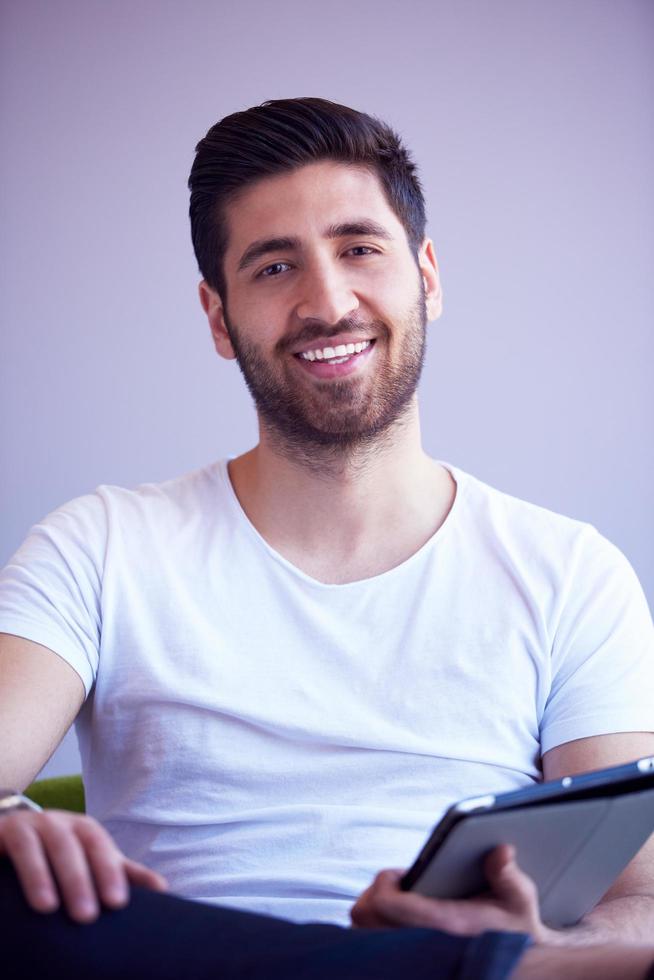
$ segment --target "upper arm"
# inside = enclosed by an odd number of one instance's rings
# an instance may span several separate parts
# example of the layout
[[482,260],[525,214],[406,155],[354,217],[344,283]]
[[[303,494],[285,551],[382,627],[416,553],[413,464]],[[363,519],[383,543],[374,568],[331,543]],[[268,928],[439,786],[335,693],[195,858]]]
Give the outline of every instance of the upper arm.
[[564,776],[622,764],[646,756],[654,756],[654,732],[620,732],[573,740],[557,746],[544,754],[542,760],[543,775],[545,780],[559,779]]
[[63,659],[47,647],[15,635],[0,632],[0,743],[2,750],[0,757],[0,786],[22,790],[27,786],[52,754],[74,720],[85,698],[85,688],[79,674]]
[[[557,592],[557,605],[551,621],[548,674],[541,690],[546,699],[539,717],[541,750],[543,755],[553,750],[564,753],[567,760],[580,751],[575,745],[583,746],[580,767],[588,768],[614,764],[616,741],[608,741],[593,748],[586,736],[615,738],[611,733],[654,732],[654,627],[645,595],[634,570],[622,553],[592,528],[585,526],[569,559],[567,577]],[[631,757],[640,753],[636,746]]]
[[[563,778],[563,776],[621,764],[646,756],[654,756],[654,734],[650,732],[628,732],[603,735],[579,739],[559,745],[544,754],[542,759],[543,775],[546,780]],[[605,898],[615,898],[622,895],[645,894],[654,894],[654,836],[653,834],[612,886]]]

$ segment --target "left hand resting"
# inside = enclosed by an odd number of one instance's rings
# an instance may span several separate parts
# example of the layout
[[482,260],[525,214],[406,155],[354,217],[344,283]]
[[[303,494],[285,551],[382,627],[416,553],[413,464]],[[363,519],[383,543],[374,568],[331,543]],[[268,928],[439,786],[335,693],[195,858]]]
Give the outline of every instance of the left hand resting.
[[550,942],[552,933],[541,921],[537,890],[534,882],[519,867],[515,859],[515,848],[501,844],[486,857],[484,868],[489,885],[489,891],[469,899],[450,900],[429,898],[414,893],[401,891],[398,885],[403,872],[395,870],[386,870],[379,873],[369,888],[363,892],[351,910],[352,923],[356,927],[374,928],[395,927],[421,927],[432,928],[459,935],[473,935],[489,930],[529,933],[538,944]]

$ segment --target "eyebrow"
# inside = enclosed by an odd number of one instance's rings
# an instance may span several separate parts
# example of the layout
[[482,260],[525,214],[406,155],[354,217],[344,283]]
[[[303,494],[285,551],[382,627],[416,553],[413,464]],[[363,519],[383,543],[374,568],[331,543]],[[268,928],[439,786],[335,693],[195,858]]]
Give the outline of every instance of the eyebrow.
[[[240,273],[267,254],[279,251],[298,251],[302,248],[300,238],[289,236],[283,236],[257,240],[250,244],[242,255],[237,268]],[[385,240],[391,240],[392,236],[388,230],[378,223],[367,219],[344,222],[330,225],[324,233],[324,238],[331,239],[363,235]]]

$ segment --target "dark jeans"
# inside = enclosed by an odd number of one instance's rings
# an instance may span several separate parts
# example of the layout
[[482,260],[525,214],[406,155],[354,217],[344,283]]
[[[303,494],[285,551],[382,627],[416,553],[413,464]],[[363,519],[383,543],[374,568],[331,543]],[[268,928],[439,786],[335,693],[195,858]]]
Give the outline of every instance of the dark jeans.
[[[299,925],[275,918],[194,902],[133,886],[130,903],[124,910],[104,912],[94,924],[75,924],[63,911],[45,915],[33,912],[26,904],[11,865],[0,860],[1,975],[8,977],[47,977],[52,980],[88,977],[97,980],[210,980],[274,980],[285,977],[300,980],[384,980],[391,977],[406,980],[499,980],[509,976],[530,940],[522,934],[490,933],[467,939],[428,929],[356,930],[321,924]],[[6,973],[6,964],[13,963],[15,973]]]

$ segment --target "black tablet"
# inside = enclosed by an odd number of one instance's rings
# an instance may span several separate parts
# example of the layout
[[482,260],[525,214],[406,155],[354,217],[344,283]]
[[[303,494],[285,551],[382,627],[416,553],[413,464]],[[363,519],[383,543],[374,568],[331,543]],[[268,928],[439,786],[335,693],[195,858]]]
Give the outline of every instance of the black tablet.
[[401,881],[401,888],[436,898],[466,898],[488,889],[483,870],[484,857],[498,844],[514,844],[519,865],[538,885],[542,921],[554,927],[574,924],[596,904],[654,830],[654,756],[627,764],[537,784],[511,792],[465,799],[451,807],[436,826],[416,860]]

